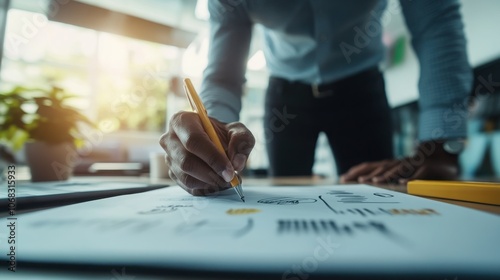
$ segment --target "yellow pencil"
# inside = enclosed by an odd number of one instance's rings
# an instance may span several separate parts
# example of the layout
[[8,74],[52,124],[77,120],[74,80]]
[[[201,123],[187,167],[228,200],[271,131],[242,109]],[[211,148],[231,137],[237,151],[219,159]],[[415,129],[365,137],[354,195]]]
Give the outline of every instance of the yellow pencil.
[[447,181],[416,180],[408,182],[408,193],[416,195],[441,198],[466,201],[490,204],[496,205],[500,205],[500,183],[477,182]]
[[[208,135],[211,140],[222,154],[226,155],[226,154],[218,136],[207,114],[206,110],[197,93],[190,79],[185,77],[184,83],[186,94],[190,103],[191,107],[198,115],[205,131]],[[231,185],[235,190],[238,195],[243,202],[245,202],[240,180],[235,171],[235,175],[231,181]]]

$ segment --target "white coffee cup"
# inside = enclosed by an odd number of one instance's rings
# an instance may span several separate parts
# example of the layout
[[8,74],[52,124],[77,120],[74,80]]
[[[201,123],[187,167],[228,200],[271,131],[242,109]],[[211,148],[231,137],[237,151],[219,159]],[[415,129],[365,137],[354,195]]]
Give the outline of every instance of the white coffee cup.
[[150,162],[150,179],[169,179],[168,170],[165,160],[165,155],[167,155],[163,152],[151,152],[149,156]]

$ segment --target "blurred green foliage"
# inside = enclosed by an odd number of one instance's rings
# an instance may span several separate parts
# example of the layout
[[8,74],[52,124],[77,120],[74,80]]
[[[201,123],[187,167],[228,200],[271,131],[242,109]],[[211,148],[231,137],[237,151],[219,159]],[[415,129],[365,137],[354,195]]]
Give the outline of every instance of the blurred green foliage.
[[76,109],[66,104],[67,100],[76,97],[65,92],[63,89],[54,86],[47,89],[39,88],[34,88],[16,87],[9,91],[0,93],[0,142],[14,150],[18,150],[23,146],[26,141],[33,140],[45,142],[51,144],[56,144],[66,142],[73,142],[77,147],[81,147],[84,143],[84,136],[79,128],[80,124],[95,126],[90,120]]

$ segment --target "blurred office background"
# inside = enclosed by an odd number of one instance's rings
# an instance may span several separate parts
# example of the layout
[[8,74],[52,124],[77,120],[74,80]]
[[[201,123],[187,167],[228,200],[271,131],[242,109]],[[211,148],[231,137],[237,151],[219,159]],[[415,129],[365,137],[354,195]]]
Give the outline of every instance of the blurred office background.
[[[208,49],[208,21],[207,0],[36,0],[0,0],[0,25],[1,67],[0,72],[1,90],[16,85],[30,86],[57,85],[81,97],[72,104],[98,123],[99,128],[91,148],[76,171],[84,174],[94,162],[138,162],[147,169],[149,153],[162,151],[157,141],[168,125],[168,120],[175,112],[189,108],[178,79],[187,76],[200,83]],[[471,65],[475,68],[474,103],[470,107],[469,144],[461,159],[463,171],[466,176],[500,177],[500,49],[500,16],[500,0],[462,0],[462,10],[468,42],[468,51]],[[385,70],[387,92],[396,125],[394,134],[396,155],[401,156],[410,154],[415,143],[417,133],[418,65],[398,2],[391,0],[384,19],[384,42],[387,46],[387,56],[382,66]],[[248,173],[253,174],[264,174],[268,164],[266,156],[264,135],[262,124],[264,94],[268,75],[261,47],[259,26],[256,25],[249,58],[243,110],[240,118],[253,132],[258,142],[248,164]],[[325,138],[319,137],[314,172],[319,175],[336,178],[333,157]],[[22,163],[22,152],[17,156]],[[470,106],[464,103],[456,106]]]

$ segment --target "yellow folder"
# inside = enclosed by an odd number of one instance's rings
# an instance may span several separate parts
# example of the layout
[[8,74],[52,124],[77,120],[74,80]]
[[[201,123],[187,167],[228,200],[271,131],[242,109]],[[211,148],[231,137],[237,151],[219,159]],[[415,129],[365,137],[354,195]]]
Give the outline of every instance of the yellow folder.
[[449,199],[483,203],[487,204],[500,205],[500,183],[482,182],[449,181],[416,180],[408,182],[408,193],[415,195],[432,197]]

